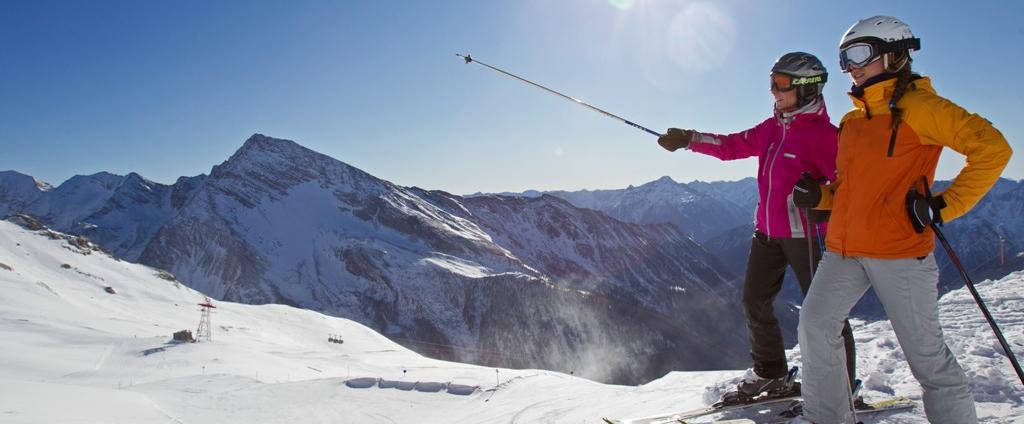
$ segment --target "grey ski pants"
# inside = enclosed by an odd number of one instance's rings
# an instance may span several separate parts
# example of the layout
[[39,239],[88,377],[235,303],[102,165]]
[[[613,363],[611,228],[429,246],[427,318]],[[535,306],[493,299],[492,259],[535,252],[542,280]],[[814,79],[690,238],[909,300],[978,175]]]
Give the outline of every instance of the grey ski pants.
[[945,342],[938,318],[937,293],[938,271],[933,254],[920,259],[879,259],[859,257],[842,257],[832,252],[826,252],[801,309],[798,336],[803,359],[802,384],[805,418],[819,424],[852,423],[843,341],[839,334],[844,322],[852,308],[869,287],[873,287],[885,310],[913,374],[923,388],[923,400],[928,420],[933,423],[970,424],[978,422],[974,402],[963,371]]

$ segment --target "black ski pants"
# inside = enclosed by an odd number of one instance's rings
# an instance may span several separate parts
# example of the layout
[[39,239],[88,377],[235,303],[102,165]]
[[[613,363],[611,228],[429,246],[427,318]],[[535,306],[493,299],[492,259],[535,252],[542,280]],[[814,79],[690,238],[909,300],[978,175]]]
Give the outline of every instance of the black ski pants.
[[[755,373],[762,378],[777,378],[787,375],[788,369],[781,330],[773,309],[773,301],[782,288],[787,264],[792,269],[799,283],[802,292],[805,297],[812,281],[812,265],[809,258],[807,238],[771,238],[756,230],[751,244],[742,296],[743,307],[748,327]],[[852,383],[855,377],[855,355],[853,334],[848,320],[842,330],[847,360],[847,370]],[[813,266],[816,268],[821,258],[819,243],[812,237]]]

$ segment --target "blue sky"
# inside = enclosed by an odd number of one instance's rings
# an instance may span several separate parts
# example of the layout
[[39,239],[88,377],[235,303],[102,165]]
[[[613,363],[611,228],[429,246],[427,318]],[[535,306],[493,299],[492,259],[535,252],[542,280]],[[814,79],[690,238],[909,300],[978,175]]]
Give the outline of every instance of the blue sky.
[[[619,188],[669,175],[678,181],[737,179],[754,175],[756,164],[752,159],[724,163],[709,157],[660,149],[652,136],[475,65],[466,65],[453,54],[463,52],[659,131],[672,126],[716,132],[737,132],[764,120],[772,110],[766,75],[777,56],[798,49],[819,55],[831,72],[825,95],[834,123],[849,109],[849,78],[836,69],[837,41],[851,24],[864,17],[883,13],[903,18],[923,41],[915,58],[914,69],[931,77],[940,94],[994,122],[1018,153],[1003,176],[1024,179],[1024,82],[1021,78],[1024,8],[1015,2],[908,1],[904,2],[529,0],[415,2],[377,1],[206,2],[6,1],[0,3],[0,170],[14,169],[55,185],[76,174],[137,172],[154,181],[171,184],[178,176],[206,173],[233,153],[253,132],[292,140],[398,184],[457,192]],[[940,163],[939,178],[952,178],[964,163],[962,157],[948,149]]]

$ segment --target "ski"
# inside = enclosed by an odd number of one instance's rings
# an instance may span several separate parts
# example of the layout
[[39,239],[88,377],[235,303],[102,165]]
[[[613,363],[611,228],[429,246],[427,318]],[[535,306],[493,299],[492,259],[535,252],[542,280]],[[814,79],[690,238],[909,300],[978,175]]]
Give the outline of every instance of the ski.
[[[857,409],[857,414],[858,418],[870,416],[880,413],[889,412],[893,412],[912,409],[915,405],[912,401],[905,397],[896,397],[866,404],[872,408],[868,409]],[[707,421],[699,424],[784,424],[793,418],[785,417],[776,417],[768,422],[762,422],[747,418]]]
[[798,368],[793,366],[786,377],[790,383],[789,390],[778,392],[770,392],[757,397],[747,397],[735,396],[731,392],[723,395],[723,399],[708,407],[692,410],[666,413],[644,417],[618,420],[603,418],[604,422],[608,424],[686,424],[688,420],[715,414],[758,407],[759,408],[773,407],[777,404],[791,402],[800,397],[799,384],[794,382]]
[[[898,396],[864,404],[866,407],[857,408],[855,412],[858,418],[870,416],[881,413],[903,411],[915,408],[915,402],[904,396]],[[802,414],[802,401],[797,401],[789,410],[784,412],[772,420],[763,424],[785,424],[796,416]],[[800,411],[797,413],[789,413],[792,411]],[[707,424],[715,423],[718,421],[713,421]]]

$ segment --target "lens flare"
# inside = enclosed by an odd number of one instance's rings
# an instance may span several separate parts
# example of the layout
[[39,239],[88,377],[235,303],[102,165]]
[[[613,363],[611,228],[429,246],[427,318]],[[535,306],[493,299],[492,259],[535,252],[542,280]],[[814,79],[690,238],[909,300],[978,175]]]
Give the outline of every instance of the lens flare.
[[608,3],[612,6],[620,10],[628,10],[632,8],[636,2],[636,0],[608,0]]
[[706,72],[714,70],[721,66],[734,48],[737,37],[737,25],[725,7],[714,3],[700,2],[691,4],[684,10],[676,15],[669,26],[667,44],[668,54],[674,63],[683,69],[692,72]]

